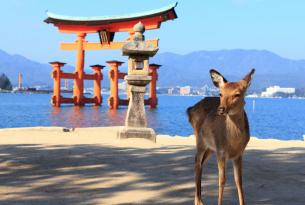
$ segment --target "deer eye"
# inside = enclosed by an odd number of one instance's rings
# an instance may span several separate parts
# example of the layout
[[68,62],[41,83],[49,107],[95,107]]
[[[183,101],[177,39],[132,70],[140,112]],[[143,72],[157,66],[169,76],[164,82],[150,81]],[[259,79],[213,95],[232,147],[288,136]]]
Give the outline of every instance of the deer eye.
[[236,99],[238,97],[240,97],[240,93],[236,93],[235,95]]
[[220,92],[219,96],[222,97],[222,94]]

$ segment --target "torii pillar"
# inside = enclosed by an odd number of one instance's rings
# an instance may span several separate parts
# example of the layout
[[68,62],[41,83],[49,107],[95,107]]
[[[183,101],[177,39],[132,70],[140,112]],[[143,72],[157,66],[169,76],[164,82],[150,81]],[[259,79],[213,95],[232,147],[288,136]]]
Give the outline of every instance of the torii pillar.
[[95,103],[96,106],[100,106],[102,104],[101,87],[101,80],[103,80],[103,73],[102,75],[101,70],[106,66],[98,65],[93,65],[91,66],[94,72],[94,98],[93,96]]
[[156,108],[156,107],[158,103],[158,101],[156,91],[156,84],[158,79],[157,68],[158,70],[161,66],[162,65],[154,64],[150,64],[149,67],[150,71],[150,75],[152,78],[152,79],[150,83],[150,107],[152,108]]
[[108,99],[108,104],[110,109],[118,109],[119,104],[118,87],[118,81],[120,77],[121,73],[119,72],[118,67],[123,64],[123,62],[112,60],[113,61],[109,61],[105,62],[110,66],[109,76],[110,80],[110,95]]
[[61,101],[61,94],[60,90],[61,86],[61,73],[62,75],[61,67],[65,65],[65,63],[60,62],[56,61],[54,62],[50,62],[49,65],[50,63],[53,67],[52,76],[53,79],[54,77],[53,93],[52,100],[51,98],[51,103],[56,107],[60,107]]
[[84,104],[84,98],[83,94],[84,86],[84,60],[85,52],[84,45],[85,41],[86,33],[77,33],[77,36],[78,38],[76,42],[77,46],[77,55],[76,62],[75,73],[76,77],[74,83],[73,94],[74,104],[78,106],[83,106]]

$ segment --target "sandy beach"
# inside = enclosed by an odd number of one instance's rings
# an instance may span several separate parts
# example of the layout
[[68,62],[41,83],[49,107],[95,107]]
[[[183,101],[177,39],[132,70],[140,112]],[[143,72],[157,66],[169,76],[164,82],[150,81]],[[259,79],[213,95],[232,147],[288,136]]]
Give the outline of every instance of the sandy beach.
[[[62,205],[75,204],[86,205],[101,204],[110,205],[153,204],[164,205],[169,204],[182,205],[192,204],[194,196],[194,174],[193,170],[195,147],[195,140],[192,136],[186,137],[158,135],[156,144],[144,139],[137,139],[119,140],[115,138],[118,127],[100,128],[82,128],[69,132],[65,132],[59,127],[40,127],[36,128],[2,129],[0,133],[0,205],[27,204]],[[244,156],[244,185],[246,204],[257,205],[305,205],[305,141],[297,141],[262,140],[252,137]],[[203,176],[203,189],[204,201],[208,204],[217,204],[218,183],[217,170],[215,156],[213,156],[205,167]],[[227,182],[224,194],[224,205],[239,204],[233,178],[232,165],[229,161],[227,168]]]

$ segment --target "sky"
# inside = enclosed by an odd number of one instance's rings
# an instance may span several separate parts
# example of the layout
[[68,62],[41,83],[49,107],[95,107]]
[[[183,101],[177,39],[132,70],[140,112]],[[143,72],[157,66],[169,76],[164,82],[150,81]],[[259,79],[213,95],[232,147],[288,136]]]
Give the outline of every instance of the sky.
[[[179,54],[186,54],[194,51],[203,50],[248,49],[268,50],[286,58],[295,59],[305,59],[305,0],[184,0],[180,0],[176,9],[178,20],[164,22],[159,30],[145,32],[146,39],[160,38],[159,52],[173,52]],[[22,55],[32,60],[42,63],[58,60],[74,65],[76,52],[72,51],[60,51],[59,46],[60,42],[72,42],[76,39],[75,35],[59,33],[55,26],[42,22],[47,17],[46,11],[64,15],[77,16],[97,16],[120,15],[161,8],[175,2],[175,0],[90,0],[2,0],[0,10],[1,28],[0,49],[12,54]],[[113,59],[124,60],[125,58],[121,56],[121,51],[104,51],[87,51],[86,56],[86,66],[93,64],[105,64],[105,61]],[[92,34],[88,36],[88,41],[98,41],[98,34]]]

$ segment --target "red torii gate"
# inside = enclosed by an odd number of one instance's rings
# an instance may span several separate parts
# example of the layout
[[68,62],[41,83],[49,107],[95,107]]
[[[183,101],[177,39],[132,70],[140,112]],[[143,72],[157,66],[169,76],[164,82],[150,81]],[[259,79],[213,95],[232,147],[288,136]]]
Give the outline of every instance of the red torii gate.
[[[86,74],[84,71],[85,50],[121,49],[125,43],[133,39],[133,26],[140,21],[145,25],[146,30],[156,29],[160,28],[162,22],[175,19],[177,16],[174,9],[178,3],[175,3],[160,9],[145,12],[122,16],[104,17],[75,17],[58,15],[49,12],[47,13],[48,17],[45,21],[46,23],[50,23],[57,27],[61,33],[74,34],[78,37],[75,43],[61,43],[60,48],[63,50],[77,50],[75,73],[65,73],[61,71],[61,67],[64,66],[64,63],[58,62],[50,62],[54,69],[52,74],[54,79],[54,94],[52,98],[52,104],[55,106],[59,106],[63,103],[73,103],[78,106],[82,106],[86,103],[94,103],[99,106],[102,102],[100,91],[100,81],[103,77],[101,71],[104,66],[96,65],[92,66],[95,74]],[[112,75],[110,89],[112,90],[110,95],[109,102],[110,108],[116,109],[120,103],[118,96],[118,91],[117,87],[118,79],[122,77],[118,70],[118,66],[123,63],[115,61],[110,61],[106,62],[111,66],[110,72],[115,72]],[[73,94],[73,98],[63,98],[60,94],[60,83],[61,79],[74,79]],[[84,80],[94,80],[94,98],[85,98],[83,93],[84,89]],[[155,107],[157,104],[155,89],[156,84],[152,80],[150,91],[150,97],[149,102],[151,107]],[[113,42],[115,32],[129,32],[129,38],[120,42]],[[101,42],[86,42],[85,37],[91,33],[98,33]],[[156,69],[160,66],[155,64],[151,66],[151,74],[154,81],[157,79]],[[158,45],[158,39],[148,40],[147,41],[157,47]],[[127,104],[128,100],[121,100],[121,104]]]

